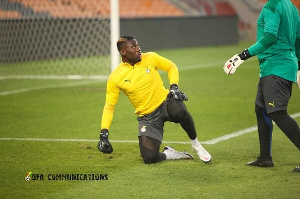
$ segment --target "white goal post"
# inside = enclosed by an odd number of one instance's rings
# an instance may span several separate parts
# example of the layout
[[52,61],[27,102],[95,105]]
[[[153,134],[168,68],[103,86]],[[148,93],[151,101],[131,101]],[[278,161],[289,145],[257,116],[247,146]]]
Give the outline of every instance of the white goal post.
[[120,26],[119,7],[119,0],[110,0],[110,11],[111,9],[110,16],[110,23],[111,35],[110,33],[111,41],[111,48],[110,52],[111,56],[111,71],[115,69],[118,65],[120,61],[120,58],[119,53],[116,47],[116,45],[117,41],[120,36]]

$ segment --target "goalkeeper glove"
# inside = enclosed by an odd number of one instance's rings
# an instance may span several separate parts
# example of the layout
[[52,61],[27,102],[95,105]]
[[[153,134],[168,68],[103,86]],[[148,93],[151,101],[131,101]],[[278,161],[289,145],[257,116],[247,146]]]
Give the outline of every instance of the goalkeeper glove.
[[169,99],[174,98],[175,100],[184,101],[188,100],[188,98],[183,92],[178,89],[178,85],[177,84],[173,84],[170,86],[170,90],[168,96],[167,95],[167,100],[171,100]]
[[249,53],[248,49],[246,49],[239,54],[237,54],[232,57],[225,63],[223,68],[225,73],[228,75],[234,74],[237,68],[247,59],[251,57],[250,53]]
[[101,152],[109,154],[113,152],[113,150],[112,146],[109,141],[108,138],[109,133],[107,129],[102,129],[100,133],[100,141],[98,143],[98,148],[100,152],[101,150]]

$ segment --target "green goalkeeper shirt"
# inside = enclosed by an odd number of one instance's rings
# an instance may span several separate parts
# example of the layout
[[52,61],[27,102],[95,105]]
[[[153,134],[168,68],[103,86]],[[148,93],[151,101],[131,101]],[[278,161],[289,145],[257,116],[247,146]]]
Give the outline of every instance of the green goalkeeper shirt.
[[298,68],[298,58],[300,61],[300,20],[297,8],[292,4],[291,0],[269,0],[264,6],[257,21],[257,41],[255,44],[248,48],[250,55],[254,56],[257,55],[260,67],[260,77],[271,75],[279,76],[287,80],[295,82],[296,80],[296,75]]

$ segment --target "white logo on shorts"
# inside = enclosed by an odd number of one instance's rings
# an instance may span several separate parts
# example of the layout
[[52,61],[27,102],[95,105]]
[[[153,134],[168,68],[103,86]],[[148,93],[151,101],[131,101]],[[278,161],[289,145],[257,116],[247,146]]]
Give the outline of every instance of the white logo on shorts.
[[141,132],[145,132],[146,130],[146,126],[144,124],[142,128],[141,127]]

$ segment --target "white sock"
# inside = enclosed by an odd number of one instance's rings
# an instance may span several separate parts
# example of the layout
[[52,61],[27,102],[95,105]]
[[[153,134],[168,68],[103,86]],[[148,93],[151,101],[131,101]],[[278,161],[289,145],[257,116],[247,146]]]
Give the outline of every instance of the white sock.
[[201,145],[200,142],[199,142],[197,137],[193,140],[191,140],[191,142],[192,146]]

